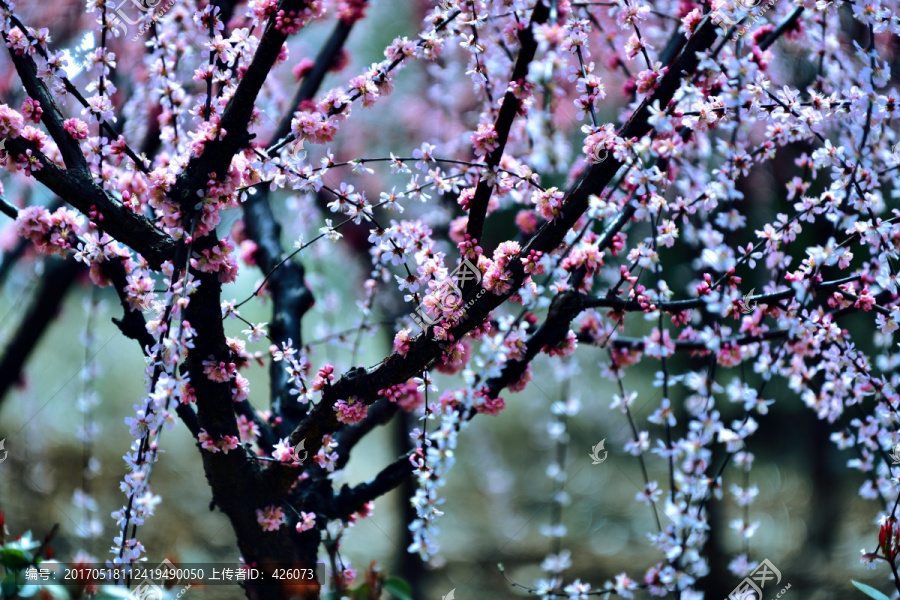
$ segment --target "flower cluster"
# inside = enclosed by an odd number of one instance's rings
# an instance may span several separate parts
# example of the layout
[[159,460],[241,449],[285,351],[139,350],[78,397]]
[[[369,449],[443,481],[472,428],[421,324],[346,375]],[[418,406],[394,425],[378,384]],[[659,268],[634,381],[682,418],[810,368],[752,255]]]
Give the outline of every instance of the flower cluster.
[[419,487],[411,500],[416,512],[416,519],[409,525],[413,536],[413,542],[407,550],[412,553],[416,552],[425,560],[430,559],[438,550],[436,538],[439,532],[436,519],[444,514],[438,507],[445,501],[438,496],[438,488],[446,483],[444,477],[455,462],[453,451],[456,447],[459,430],[465,426],[454,409],[441,411],[441,424],[439,429],[424,437],[417,429],[409,435],[418,440],[417,447],[410,459]]

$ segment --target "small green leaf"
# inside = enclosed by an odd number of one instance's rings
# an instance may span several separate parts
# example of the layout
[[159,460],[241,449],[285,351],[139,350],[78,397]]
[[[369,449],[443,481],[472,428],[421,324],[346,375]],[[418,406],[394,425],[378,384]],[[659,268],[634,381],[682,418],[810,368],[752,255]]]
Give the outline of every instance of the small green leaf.
[[406,582],[400,578],[392,577],[386,579],[383,585],[383,589],[393,595],[396,600],[413,600],[411,586]]
[[868,585],[858,582],[854,580],[850,580],[852,584],[868,596],[876,600],[891,600],[888,596]]
[[16,575],[9,571],[0,583],[0,597],[6,598],[7,597],[12,597],[16,595],[17,591],[22,586],[17,584]]
[[8,570],[22,570],[33,564],[34,558],[30,551],[8,545],[0,550],[0,563]]

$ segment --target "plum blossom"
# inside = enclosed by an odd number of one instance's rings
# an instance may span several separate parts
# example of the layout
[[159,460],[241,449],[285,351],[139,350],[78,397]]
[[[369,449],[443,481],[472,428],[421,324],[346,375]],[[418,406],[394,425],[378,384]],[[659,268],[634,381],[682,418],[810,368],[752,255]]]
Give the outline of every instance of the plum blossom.
[[276,531],[284,525],[285,521],[285,516],[281,507],[269,505],[262,509],[257,509],[256,513],[258,522],[263,531]]
[[347,424],[356,424],[362,421],[366,416],[368,412],[368,406],[360,402],[355,397],[345,400],[338,400],[334,406],[338,421]]
[[473,144],[475,148],[476,155],[483,156],[491,153],[499,147],[498,135],[492,124],[483,124],[479,125],[476,131],[473,135]]
[[313,512],[304,512],[306,511],[300,513],[300,517],[297,523],[296,528],[297,531],[300,532],[308,531],[314,528],[316,524],[316,514]]

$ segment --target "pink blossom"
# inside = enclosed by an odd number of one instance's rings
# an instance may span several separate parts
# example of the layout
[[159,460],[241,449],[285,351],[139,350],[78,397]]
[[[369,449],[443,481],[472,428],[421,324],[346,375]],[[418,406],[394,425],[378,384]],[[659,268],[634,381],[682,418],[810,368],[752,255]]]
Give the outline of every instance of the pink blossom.
[[238,437],[230,435],[225,435],[218,443],[220,449],[224,454],[228,454],[230,450],[233,450],[239,447],[240,441]]
[[281,528],[284,523],[284,514],[282,508],[274,505],[268,505],[262,510],[256,509],[257,521],[264,531],[276,531]]
[[551,356],[557,356],[564,357],[571,356],[577,348],[577,339],[573,331],[569,330],[564,340],[559,345],[551,347],[545,347],[541,350]]
[[30,41],[26,35],[17,25],[8,31],[6,45],[18,56],[34,54],[34,43]]
[[318,372],[312,383],[312,389],[315,391],[320,392],[324,390],[326,386],[331,385],[334,379],[334,367],[329,364],[325,364]]
[[534,275],[540,275],[544,274],[544,268],[541,263],[541,259],[543,252],[534,250],[530,250],[528,255],[520,259],[525,269],[526,273]]
[[499,137],[495,129],[493,124],[485,123],[481,123],[471,137],[474,145],[476,156],[484,156],[491,153],[499,147]]
[[664,330],[661,336],[659,329],[655,329],[647,339],[645,349],[647,355],[659,358],[671,356],[674,352],[675,347],[672,341],[668,330]]
[[237,423],[241,442],[253,442],[260,436],[260,431],[257,424],[243,415],[237,415]]
[[294,452],[293,448],[289,443],[287,438],[283,438],[275,445],[272,453],[272,457],[279,461],[290,463],[294,461]]
[[282,33],[289,35],[297,33],[302,27],[304,23],[300,11],[292,10],[287,11],[279,10],[276,16],[276,29]]
[[409,350],[411,338],[409,329],[400,329],[395,336],[393,343],[393,350],[403,356],[405,356]]
[[83,233],[83,228],[79,223],[79,218],[75,212],[66,208],[60,208],[51,214],[43,207],[35,205],[21,210],[16,220],[16,229],[18,234],[31,240],[40,252],[47,254],[55,254],[63,256],[70,250],[77,236]]
[[236,278],[238,269],[237,262],[233,254],[234,248],[234,244],[230,240],[226,239],[220,241],[214,248],[202,250],[200,259],[192,259],[193,266],[202,271],[208,273],[218,273],[218,278],[221,283],[228,283],[233,282]]
[[630,591],[637,588],[637,584],[628,577],[624,572],[615,577],[615,581],[614,588],[617,595],[630,600],[634,598],[634,594]]
[[515,220],[516,224],[524,235],[532,235],[537,230],[538,224],[538,220],[532,211],[521,210],[517,214]]
[[401,384],[397,384],[386,389],[379,391],[379,395],[388,398],[390,401],[398,403],[403,410],[407,412],[412,412],[420,407],[424,401],[424,395],[419,391],[418,386],[414,379],[410,379],[406,382]]
[[362,421],[366,416],[368,412],[368,406],[364,403],[357,401],[354,397],[347,400],[338,400],[334,405],[334,409],[337,414],[337,420],[346,424],[356,424]]
[[545,220],[551,221],[555,219],[560,215],[562,208],[562,201],[565,194],[554,187],[544,191],[535,191],[532,195],[532,201]]
[[234,375],[236,370],[235,364],[231,362],[218,361],[214,360],[207,360],[202,362],[204,374],[212,381],[222,383],[230,381]]
[[21,114],[13,110],[8,106],[4,104],[0,104],[0,138],[5,139],[19,137],[24,126],[24,118]]
[[300,532],[308,531],[314,528],[316,523],[316,513],[312,512],[307,512],[301,511],[300,518],[297,523],[296,528],[297,531]]
[[88,125],[80,119],[74,118],[64,120],[64,128],[73,138],[83,140],[87,138],[89,133]]
[[517,380],[508,385],[509,392],[518,393],[523,391],[526,389],[527,385],[532,379],[532,369],[530,363]]
[[36,124],[40,122],[43,111],[40,102],[29,97],[22,103],[21,111],[25,118]]
[[214,439],[208,434],[205,429],[201,429],[199,433],[198,439],[203,449],[211,452],[216,453],[220,451],[218,445]]
[[342,584],[346,588],[351,587],[356,577],[356,570],[348,567],[343,569],[340,573],[340,577]]
[[27,149],[24,154],[17,154],[15,162],[16,168],[24,171],[27,178],[28,177],[33,177],[33,172],[42,170],[44,165],[38,157],[34,155],[31,149]]
[[475,410],[479,413],[495,416],[499,415],[505,407],[505,402],[502,397],[493,398],[489,397],[483,390],[479,390],[476,394]]
[[636,84],[638,93],[643,94],[647,94],[657,87],[661,78],[668,72],[668,67],[662,67],[661,63],[656,63],[653,69],[648,69],[640,72],[637,76],[637,80]]
[[338,128],[337,121],[332,117],[327,117],[320,112],[298,111],[295,115],[292,121],[292,133],[299,140],[307,139],[314,143],[319,144],[327,143],[333,140]]
[[250,388],[250,384],[249,380],[238,373],[235,373],[235,379],[234,388],[232,392],[232,400],[235,402],[241,402],[245,400],[249,397]]
[[293,67],[292,71],[296,81],[300,81],[312,71],[315,63],[310,57],[304,57]]
[[442,362],[436,367],[439,372],[452,375],[458,373],[464,368],[470,357],[471,353],[471,345],[466,340],[454,343],[447,346],[442,355]]

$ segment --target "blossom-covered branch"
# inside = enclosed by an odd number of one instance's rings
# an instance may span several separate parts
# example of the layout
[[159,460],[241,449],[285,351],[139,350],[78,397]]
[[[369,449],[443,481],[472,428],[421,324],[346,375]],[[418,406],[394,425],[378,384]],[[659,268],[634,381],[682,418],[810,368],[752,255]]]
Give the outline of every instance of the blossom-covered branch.
[[[513,122],[520,111],[523,99],[528,97],[525,79],[537,49],[537,42],[534,35],[534,26],[545,22],[549,16],[550,8],[546,3],[537,2],[532,13],[530,23],[518,33],[519,51],[510,79],[509,87],[503,96],[496,120],[493,124],[482,124],[475,134],[476,145],[485,155],[486,167],[490,170],[499,166]],[[480,180],[473,196],[469,202],[467,233],[472,239],[481,240],[489,201],[494,189],[490,179],[486,177]]]
[[[335,432],[339,425],[332,407],[339,399],[352,397],[367,403],[374,401],[377,390],[384,389],[413,377],[440,356],[442,350],[439,342],[424,333],[411,340],[406,355],[392,354],[371,372],[355,372],[352,377],[345,376],[325,390],[323,400],[290,436],[291,443],[296,443],[303,439],[317,440],[327,433]],[[611,156],[610,159],[591,166],[573,190],[563,200],[559,217],[543,225],[519,254],[524,255],[531,251],[552,251],[587,208],[589,195],[598,193],[611,179],[623,163]],[[624,126],[620,137],[627,139],[644,135],[650,128],[648,121],[650,105],[656,102],[661,105],[667,104],[680,83],[683,73],[692,73],[699,61],[697,53],[709,47],[716,38],[714,25],[707,21],[689,40],[661,80],[653,95],[645,99]],[[498,306],[524,282],[525,271],[520,261],[510,261],[508,278],[510,285],[506,293],[485,295],[467,311],[466,318],[452,328],[453,337],[458,338],[482,322],[492,310]],[[604,233],[597,246],[600,250],[613,243],[613,237],[630,219],[636,209],[629,203]]]

